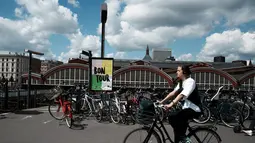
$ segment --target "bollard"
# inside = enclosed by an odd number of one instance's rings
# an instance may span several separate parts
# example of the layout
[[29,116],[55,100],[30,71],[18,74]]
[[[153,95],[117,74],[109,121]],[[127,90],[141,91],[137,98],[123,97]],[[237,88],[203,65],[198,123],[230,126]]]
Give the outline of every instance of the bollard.
[[34,107],[32,108],[36,108],[36,100],[37,94],[37,90],[34,90],[34,97],[33,95],[34,103]]
[[22,109],[19,107],[21,107],[20,104],[20,91],[18,87],[18,93],[17,91],[18,95],[17,96],[18,98],[17,105],[18,103],[17,107],[18,105],[18,110]]
[[5,81],[4,86],[5,97],[4,98],[4,109],[7,110],[8,108],[8,102],[9,98],[8,91],[8,81]]

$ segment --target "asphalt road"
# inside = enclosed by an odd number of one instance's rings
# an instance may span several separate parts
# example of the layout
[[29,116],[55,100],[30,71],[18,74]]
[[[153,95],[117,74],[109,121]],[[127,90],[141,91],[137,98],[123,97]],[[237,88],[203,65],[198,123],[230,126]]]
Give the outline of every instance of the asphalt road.
[[[125,135],[133,129],[141,126],[139,125],[118,125],[111,123],[106,122],[104,123],[99,123],[91,118],[83,121],[81,123],[84,128],[77,127],[74,129],[70,129],[66,126],[65,122],[54,120],[49,114],[45,108],[40,108],[36,109],[32,109],[29,111],[24,111],[16,114],[12,113],[2,114],[0,116],[0,143],[70,143],[122,143]],[[230,128],[219,126],[217,132],[221,137],[223,143],[254,143],[255,136],[247,136],[241,133],[236,135]],[[167,129],[171,135],[172,130],[169,125]]]

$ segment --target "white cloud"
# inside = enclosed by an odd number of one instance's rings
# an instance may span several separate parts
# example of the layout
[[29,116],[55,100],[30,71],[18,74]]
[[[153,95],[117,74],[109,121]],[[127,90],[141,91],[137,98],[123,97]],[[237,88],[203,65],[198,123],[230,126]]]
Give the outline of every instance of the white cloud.
[[[81,50],[92,50],[97,56],[99,46],[100,44],[98,36],[88,35],[83,35],[80,31],[78,20],[78,16],[69,9],[63,6],[59,5],[58,0],[16,0],[17,6],[14,11],[15,15],[21,19],[13,20],[6,18],[0,16],[0,50],[6,50],[14,52],[23,52],[25,48],[30,49],[41,52],[45,54],[42,58],[47,59],[56,59],[56,58],[66,61],[68,58],[77,57]],[[52,53],[50,48],[51,42],[49,41],[49,37],[54,34],[56,35],[58,34],[63,35],[70,40],[69,51],[66,53],[62,53],[58,58],[55,53]],[[68,1],[74,4],[79,4],[78,1]]]
[[127,54],[124,52],[117,52],[115,53],[110,53],[105,56],[107,57],[117,59],[123,59],[127,58]]
[[79,7],[79,3],[78,0],[68,0],[68,3],[73,5],[75,7]]
[[184,54],[180,56],[175,60],[179,61],[192,61],[193,59],[193,57],[191,53],[187,53],[189,54]]
[[22,8],[15,8],[15,16],[21,18],[23,18],[23,13],[24,9]]
[[50,44],[49,37],[52,34],[70,34],[77,31],[78,26],[77,15],[73,13],[68,9],[58,4],[58,0],[32,0],[34,1],[28,0],[16,0],[18,6],[15,10],[15,15],[22,19],[18,20],[13,20],[1,17],[0,18],[0,38],[1,36],[0,45],[0,50],[7,50],[15,52],[22,52],[25,48],[34,50],[45,53],[45,58],[54,58],[56,55],[51,52],[51,49],[49,49]]
[[240,29],[235,29],[231,30],[225,31],[221,33],[215,33],[211,35],[206,38],[206,43],[202,50],[201,51],[197,56],[198,61],[199,60],[206,61],[213,61],[213,57],[215,56],[219,56],[221,55],[226,57],[226,61],[231,61],[240,59],[244,60],[253,59],[255,55],[255,32],[247,32],[245,33],[240,31]]
[[[106,39],[110,46],[117,49],[117,52],[121,52],[135,50],[144,50],[148,44],[151,48],[157,48],[168,47],[169,44],[180,38],[201,37],[208,33],[215,25],[224,24],[228,26],[234,26],[255,20],[255,0],[223,0],[225,1],[217,0],[213,1],[209,0],[174,0],[170,1],[160,0],[105,0],[108,4],[108,19],[106,25]],[[74,13],[69,9],[58,4],[59,0],[16,0],[18,7],[14,9],[14,13],[19,19],[14,20],[0,17],[0,50],[7,50],[15,52],[19,52],[27,48],[45,53],[45,58],[56,58],[61,59],[66,61],[68,58],[77,57],[81,50],[92,50],[95,56],[100,56],[100,40],[99,36],[91,35],[85,35],[81,33],[80,26],[78,22],[78,15]],[[242,56],[251,55],[253,49],[250,48],[253,41],[251,37],[252,32],[242,33],[242,38],[232,37],[237,39],[233,42],[246,50],[232,50],[232,59],[238,58],[242,58]],[[48,38],[53,34],[60,34],[65,36],[71,41],[67,52],[62,52],[60,56],[56,57],[56,53],[52,53],[51,49],[49,48],[51,44]],[[212,44],[209,39],[214,39],[210,37],[201,53],[209,54],[207,48]],[[78,0],[68,0],[69,3],[75,6],[79,6]],[[101,32],[100,24],[97,30],[99,35]],[[217,49],[212,51],[211,56],[213,52],[218,53]],[[238,55],[234,52],[240,52]],[[200,54],[201,59],[206,57],[202,57]]]
[[63,51],[61,54],[58,59],[62,61],[63,61],[67,62],[69,58],[73,58],[78,57],[82,50],[88,51],[88,50],[92,51],[93,57],[97,57],[99,56],[100,44],[101,46],[100,40],[98,36],[90,35],[84,36],[79,29],[76,33],[70,34],[67,36],[71,43],[72,44],[68,47],[69,49],[69,51],[65,53]]
[[[234,26],[255,20],[255,17],[253,13],[255,13],[255,4],[254,0],[249,0],[245,1],[241,0],[224,0],[226,1],[217,0],[213,1],[209,0],[174,0],[170,1],[160,0],[125,0],[121,1],[115,0],[106,0],[108,7],[108,19],[106,25],[106,39],[110,45],[118,50],[123,51],[138,50],[145,49],[147,44],[153,48],[166,47],[176,39],[186,37],[200,37],[210,32],[210,31],[214,26],[224,22],[222,19],[226,19],[225,25]],[[98,29],[98,33],[101,34],[101,23]]]

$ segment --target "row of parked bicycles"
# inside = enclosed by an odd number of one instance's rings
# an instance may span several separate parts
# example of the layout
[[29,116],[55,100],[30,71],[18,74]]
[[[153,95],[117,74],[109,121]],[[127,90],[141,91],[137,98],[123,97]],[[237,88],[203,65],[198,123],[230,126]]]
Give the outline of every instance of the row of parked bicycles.
[[[88,91],[87,88],[81,85],[78,85],[65,91],[59,86],[54,87],[47,96],[49,103],[48,109],[51,116],[58,120],[64,120],[70,129],[74,124],[75,120],[74,116],[78,115],[83,118],[90,117],[94,117],[99,122],[107,121],[119,124],[121,123],[126,124],[134,124],[138,123],[143,125],[143,127],[132,131],[125,137],[124,142],[126,143],[133,142],[152,142],[152,140],[159,143],[167,140],[172,141],[165,128],[163,122],[167,121],[168,116],[173,112],[166,112],[162,105],[157,104],[157,100],[168,94],[171,91],[160,92],[152,88],[148,89],[127,89],[123,87],[111,92],[105,92],[94,94]],[[194,122],[206,125],[192,126],[189,127],[189,132],[187,135],[194,142],[208,142],[207,138],[216,142],[221,142],[221,138],[217,133],[217,124],[223,124],[228,127],[243,126],[244,121],[250,118],[255,101],[252,92],[241,93],[233,89],[228,91],[228,93],[224,93],[224,86],[222,86],[216,91],[209,89],[203,93],[201,93],[202,107],[202,113],[200,117],[196,119],[193,119]],[[151,114],[141,114],[140,105],[140,101],[150,100],[153,103],[155,111]],[[133,137],[133,134],[139,132],[139,137],[142,131],[143,133],[144,139]],[[202,133],[199,132],[204,132],[201,137],[197,137]],[[207,123],[213,123],[208,125]]]
[[[127,90],[124,88],[119,88],[118,90],[114,91],[103,92],[99,94],[93,94],[87,90],[84,86],[78,85],[65,91],[59,86],[54,87],[46,97],[50,100],[49,104],[48,109],[51,116],[58,120],[65,120],[68,126],[68,127],[72,127],[73,121],[74,123],[73,114],[77,114],[82,115],[83,118],[90,117],[94,117],[99,122],[105,121],[109,121],[117,124],[120,123],[127,124],[131,123],[135,124],[136,120],[135,116],[139,107],[139,102],[140,98],[146,97],[155,101],[158,99],[159,94],[157,94],[151,90],[135,89],[131,90]],[[165,93],[159,93],[161,94],[167,94],[168,91],[165,91]]]

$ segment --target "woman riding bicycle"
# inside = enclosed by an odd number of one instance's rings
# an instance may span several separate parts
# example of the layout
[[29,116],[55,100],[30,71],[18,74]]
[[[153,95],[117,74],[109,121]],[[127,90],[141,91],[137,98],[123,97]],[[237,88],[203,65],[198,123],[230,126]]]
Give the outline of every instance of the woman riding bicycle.
[[177,77],[180,81],[179,82],[172,92],[171,92],[159,103],[163,103],[171,98],[175,97],[174,98],[170,104],[165,105],[166,110],[167,110],[174,106],[180,101],[182,106],[180,111],[174,115],[168,116],[169,122],[172,126],[174,130],[175,143],[179,143],[181,141],[186,140],[185,134],[188,127],[188,122],[189,120],[197,117],[200,115],[201,111],[199,107],[201,104],[200,96],[199,96],[195,81],[190,76],[191,72],[189,68],[189,66],[178,66],[177,71]]

